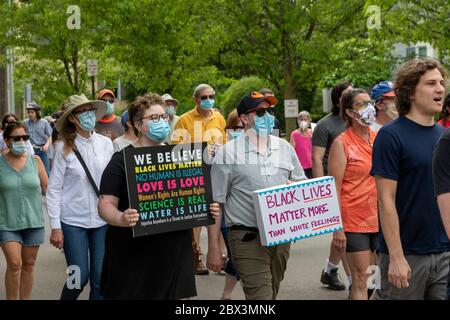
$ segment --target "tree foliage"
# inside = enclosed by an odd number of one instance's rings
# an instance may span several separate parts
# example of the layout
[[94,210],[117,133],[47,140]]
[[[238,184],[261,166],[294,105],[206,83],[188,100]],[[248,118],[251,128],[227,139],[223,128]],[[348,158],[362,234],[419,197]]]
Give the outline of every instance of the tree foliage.
[[[118,79],[123,83],[127,101],[146,92],[170,93],[180,101],[179,111],[183,112],[193,107],[192,93],[196,85],[207,82],[216,89],[218,104],[228,112],[237,98],[230,93],[249,88],[245,79],[236,83],[241,78],[255,76],[272,88],[280,98],[299,98],[301,109],[311,110],[316,90],[334,85],[340,79],[347,79],[362,87],[369,87],[378,81],[390,78],[394,61],[390,53],[395,42],[428,42],[440,50],[442,57],[449,56],[450,40],[450,3],[446,0],[356,0],[340,1],[318,0],[178,0],[129,0],[125,1],[105,0],[53,0],[31,0],[8,8],[5,1],[0,2],[0,36],[0,47],[14,46],[16,59],[16,90],[21,90],[26,83],[32,83],[36,100],[50,109],[56,108],[70,93],[90,93],[90,81],[86,74],[86,59],[99,59],[99,83],[101,87],[114,88]],[[372,4],[381,7],[381,29],[368,30],[366,9]],[[67,7],[75,4],[81,9],[81,29],[67,28]]]

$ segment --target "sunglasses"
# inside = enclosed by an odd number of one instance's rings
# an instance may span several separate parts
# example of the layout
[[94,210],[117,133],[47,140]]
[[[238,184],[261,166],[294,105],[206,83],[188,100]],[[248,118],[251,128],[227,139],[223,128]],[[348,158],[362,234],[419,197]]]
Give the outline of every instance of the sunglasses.
[[201,101],[202,100],[206,100],[208,99],[213,100],[215,97],[215,95],[206,95],[204,96],[200,96]]
[[103,100],[104,102],[108,102],[112,104],[116,101],[113,99],[109,99],[111,100]]
[[265,108],[255,110],[254,112],[256,112],[256,116],[261,117],[263,117],[264,116],[266,112],[270,115],[275,115],[275,108],[271,107],[269,108],[263,109]]
[[236,126],[232,128],[234,129],[232,130],[236,130],[234,131],[239,130],[243,130],[244,128],[244,126]]
[[18,136],[13,136],[9,137],[14,141],[17,142],[22,140],[24,141],[28,141],[29,139],[29,135],[16,135]]
[[359,109],[368,107],[370,105],[375,106],[375,101],[371,100],[367,101],[365,101],[358,103],[356,103],[352,106],[355,106],[359,108]]

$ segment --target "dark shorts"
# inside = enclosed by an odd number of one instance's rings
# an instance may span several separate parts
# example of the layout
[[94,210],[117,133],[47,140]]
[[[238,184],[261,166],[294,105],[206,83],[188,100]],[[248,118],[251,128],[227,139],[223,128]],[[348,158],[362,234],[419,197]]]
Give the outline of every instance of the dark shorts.
[[369,250],[373,252],[377,249],[378,243],[378,233],[358,233],[346,232],[345,235],[346,235],[347,243],[346,252],[354,252],[365,251]]
[[312,179],[314,178],[313,175],[312,168],[307,168],[309,169],[304,169],[304,172],[305,174],[308,179]]
[[45,243],[45,231],[44,227],[40,228],[31,228],[13,231],[0,230],[0,244],[8,242],[18,242],[25,246],[37,246]]

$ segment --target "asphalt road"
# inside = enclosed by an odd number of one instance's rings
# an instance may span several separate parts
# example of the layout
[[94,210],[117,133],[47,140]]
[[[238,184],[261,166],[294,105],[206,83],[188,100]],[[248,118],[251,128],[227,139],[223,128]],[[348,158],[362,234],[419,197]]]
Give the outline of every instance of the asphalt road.
[[[321,271],[324,266],[328,253],[331,235],[329,234],[298,241],[292,245],[287,270],[279,292],[278,299],[293,300],[342,300],[347,299],[348,291],[335,291],[324,288],[319,281]],[[47,243],[40,248],[35,269],[35,278],[32,299],[43,300],[59,299],[62,287],[66,277],[66,267],[64,253]],[[205,276],[196,276],[196,280],[198,296],[192,299],[210,300],[220,299],[226,276],[213,273]],[[4,255],[0,253],[0,299],[5,299],[4,276],[6,267]],[[244,299],[244,294],[239,283],[232,295],[233,300]],[[207,246],[206,230],[203,230],[201,238],[201,244],[202,250],[206,250]],[[89,288],[86,287],[79,299],[88,299]],[[342,267],[339,271],[342,279],[347,283]],[[47,219],[46,232],[48,241],[50,230]]]

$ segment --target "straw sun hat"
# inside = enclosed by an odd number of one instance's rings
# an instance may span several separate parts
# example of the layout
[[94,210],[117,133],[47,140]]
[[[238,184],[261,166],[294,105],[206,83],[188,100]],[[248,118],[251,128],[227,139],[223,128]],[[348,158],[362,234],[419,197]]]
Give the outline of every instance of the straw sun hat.
[[107,106],[106,102],[98,100],[91,101],[83,94],[79,95],[74,95],[70,96],[66,102],[64,103],[65,107],[65,111],[59,118],[56,123],[56,127],[59,132],[67,125],[68,117],[76,108],[85,105],[90,104],[97,108],[96,117],[97,121],[103,118],[107,110]]

